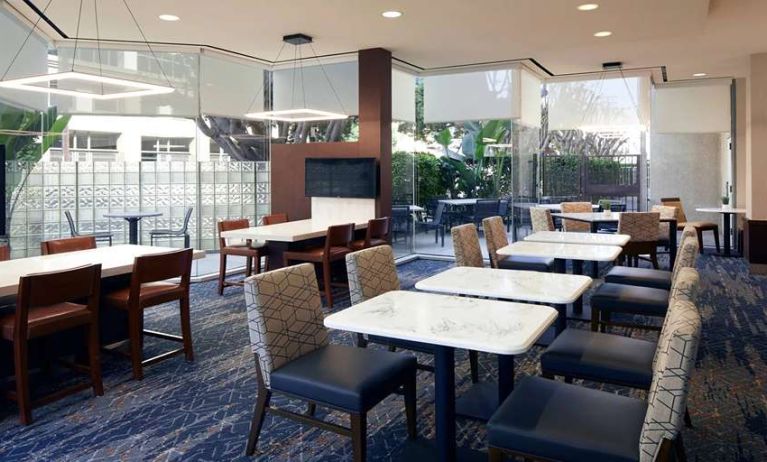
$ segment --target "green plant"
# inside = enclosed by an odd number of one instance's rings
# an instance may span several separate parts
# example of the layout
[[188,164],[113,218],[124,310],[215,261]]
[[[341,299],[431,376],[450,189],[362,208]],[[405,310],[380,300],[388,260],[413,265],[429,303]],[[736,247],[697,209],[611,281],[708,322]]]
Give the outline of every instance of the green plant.
[[725,195],[726,196],[722,196],[722,204],[725,205],[729,205],[730,200],[729,196]]

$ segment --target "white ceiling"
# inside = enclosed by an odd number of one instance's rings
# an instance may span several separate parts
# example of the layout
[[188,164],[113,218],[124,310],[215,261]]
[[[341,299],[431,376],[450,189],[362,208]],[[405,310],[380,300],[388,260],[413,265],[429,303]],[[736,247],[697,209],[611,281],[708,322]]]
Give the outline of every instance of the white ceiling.
[[[315,48],[319,54],[331,54],[373,47],[387,48],[398,58],[426,69],[496,61],[533,58],[555,74],[597,71],[605,61],[623,61],[626,67],[666,66],[670,80],[689,79],[695,72],[706,72],[710,77],[747,75],[749,54],[767,51],[767,0],[589,0],[600,4],[600,8],[591,12],[580,12],[575,7],[586,0],[202,0],[127,0],[150,41],[200,44],[223,48],[272,61],[281,47],[281,35],[300,32],[315,36]],[[99,0],[101,38],[139,41],[140,36],[121,0]],[[77,13],[81,0],[54,0],[47,15],[70,36],[75,37]],[[80,37],[95,37],[93,0],[84,0]],[[381,18],[381,11],[401,10],[405,15],[395,20]],[[159,14],[176,14],[182,21],[172,23],[159,21]],[[8,1],[27,15],[31,10],[20,0]],[[613,31],[611,38],[594,38],[592,33],[603,30]],[[33,0],[41,10],[49,0]]]

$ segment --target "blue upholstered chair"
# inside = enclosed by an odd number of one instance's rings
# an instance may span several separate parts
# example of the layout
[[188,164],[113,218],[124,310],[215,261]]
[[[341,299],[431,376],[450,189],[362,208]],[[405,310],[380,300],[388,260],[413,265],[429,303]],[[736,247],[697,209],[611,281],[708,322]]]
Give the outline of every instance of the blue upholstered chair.
[[[623,266],[615,266],[605,275],[605,282],[669,290],[671,286],[673,275],[679,268],[687,266],[695,266],[697,255],[682,254],[683,246],[678,246],[674,267],[671,271]],[[684,242],[687,237],[696,238],[696,233],[695,228],[691,226],[686,226],[683,231],[679,242]]]
[[[364,461],[366,452],[366,416],[368,411],[386,397],[402,388],[404,392],[408,432],[411,438],[416,437],[416,358],[408,355],[329,344],[327,331],[323,324],[320,295],[313,265],[302,264],[256,275],[245,280],[245,295],[251,348],[255,356],[258,387],[257,402],[251,425],[246,453],[251,456],[255,452],[259,435],[267,412],[317,426],[353,438],[354,461]],[[309,402],[307,414],[300,414],[269,406],[272,393],[279,393]],[[351,429],[314,418],[316,404],[351,414]]]
[[[667,311],[671,294],[676,290],[688,290],[678,276],[680,271],[675,270],[672,275],[672,285],[670,290],[611,283],[602,284],[592,295],[590,300],[591,312],[591,327],[593,331],[604,330],[607,325],[644,328],[650,330],[660,330],[656,326],[641,324],[616,322],[611,319],[613,313],[640,315],[655,317],[664,317]],[[693,238],[687,237],[682,243],[680,251],[680,269],[687,266],[693,267],[698,251],[698,242]],[[681,285],[676,287],[678,280]]]
[[521,381],[488,422],[489,459],[493,462],[500,462],[506,454],[538,460],[558,460],[576,462],[644,462],[674,460],[685,460],[681,433],[691,374],[696,359],[701,329],[700,314],[693,303],[681,300],[672,305],[658,347],[647,401],[623,396],[538,377],[529,377]]

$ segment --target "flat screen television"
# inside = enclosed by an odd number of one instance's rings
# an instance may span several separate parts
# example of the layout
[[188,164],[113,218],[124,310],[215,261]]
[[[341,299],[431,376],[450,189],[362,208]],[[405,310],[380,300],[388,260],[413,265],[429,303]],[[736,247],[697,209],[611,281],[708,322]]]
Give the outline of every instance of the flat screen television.
[[378,193],[378,170],[376,158],[306,158],[305,163],[305,197],[365,198],[375,198]]

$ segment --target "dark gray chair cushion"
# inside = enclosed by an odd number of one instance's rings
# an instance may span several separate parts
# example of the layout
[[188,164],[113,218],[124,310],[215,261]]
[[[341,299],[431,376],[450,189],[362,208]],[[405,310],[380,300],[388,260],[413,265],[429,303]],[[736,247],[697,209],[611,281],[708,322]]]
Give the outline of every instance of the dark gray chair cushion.
[[658,289],[611,283],[604,283],[592,295],[590,301],[591,307],[604,311],[657,316],[665,316],[668,308],[669,296],[669,291]]
[[605,282],[654,288],[668,290],[671,288],[672,276],[672,272],[668,271],[643,268],[638,268],[622,266],[615,266],[605,275]]
[[502,269],[523,270],[545,272],[552,272],[554,269],[554,264],[555,260],[551,258],[531,257],[509,256],[499,262],[499,267]]
[[373,407],[385,397],[394,392],[408,375],[415,373],[416,358],[410,355],[379,350],[358,348],[338,345],[328,345],[298,358],[273,371],[271,375],[271,389],[277,391],[286,393],[332,407],[353,412],[363,412]]
[[544,374],[558,375],[626,386],[648,390],[652,379],[652,365],[657,345],[653,342],[617,335],[607,334],[577,329],[566,329],[551,343],[541,357],[541,367]]
[[639,461],[639,440],[647,408],[645,401],[537,377],[529,377],[519,382],[512,393],[493,415],[488,424],[488,445],[551,460],[566,460],[572,462],[597,462],[601,461],[622,462]]

